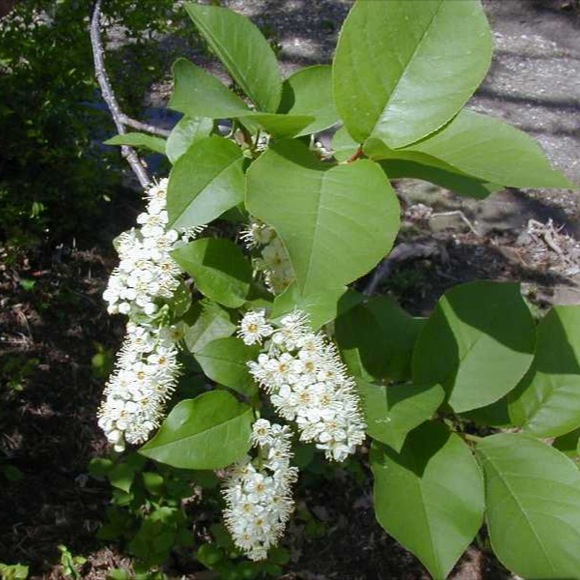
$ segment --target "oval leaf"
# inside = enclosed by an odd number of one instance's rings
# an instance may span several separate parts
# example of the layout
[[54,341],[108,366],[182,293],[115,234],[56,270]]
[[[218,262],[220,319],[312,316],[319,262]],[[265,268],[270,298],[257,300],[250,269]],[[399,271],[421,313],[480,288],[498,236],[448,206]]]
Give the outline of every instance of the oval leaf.
[[434,578],[445,578],[474,537],[482,524],[484,508],[484,495],[482,475],[470,450],[457,434],[450,433],[442,424],[426,423],[409,434],[400,454],[375,442],[371,449],[371,465],[374,477],[374,500],[377,519],[384,529],[406,548],[415,554],[427,568]]
[[519,285],[483,281],[461,285],[451,289],[441,299],[420,335],[415,346],[412,364],[414,382],[420,383],[438,383],[444,385],[449,397],[449,403],[457,413],[489,405],[511,391],[519,382],[528,369],[532,361],[535,338],[534,322],[527,306],[521,297]]
[[445,393],[441,385],[418,385],[378,386],[359,379],[357,385],[367,425],[367,434],[374,439],[391,447],[399,453],[409,432],[431,418],[444,400]]
[[240,459],[250,449],[251,424],[253,420],[252,408],[239,402],[230,394],[224,391],[212,391],[177,404],[165,420],[156,436],[138,451],[149,458],[178,468],[203,470],[208,469],[222,469]]
[[484,78],[491,62],[492,46],[491,33],[479,0],[413,0],[391,0],[380,2],[357,2],[351,11],[342,29],[334,60],[334,93],[337,107],[350,134],[361,144],[370,135],[383,140],[392,147],[401,147],[418,140],[444,125],[460,110]]
[[297,136],[316,133],[332,126],[340,119],[334,103],[332,88],[332,68],[328,65],[316,65],[299,70],[284,81],[280,112],[292,115],[308,115],[315,116],[313,122],[299,132]]
[[538,437],[546,437],[562,435],[580,426],[580,305],[572,306],[555,306],[538,325],[536,352],[532,367],[513,395],[509,407],[510,416],[515,425],[523,427],[524,431]]
[[167,196],[167,209],[169,217],[168,227],[185,229],[206,224],[217,218],[230,208],[234,207],[243,201],[245,185],[243,169],[243,156],[239,147],[227,139],[216,136],[211,136],[195,143],[177,160],[170,174]]
[[289,253],[300,291],[305,295],[328,288],[336,288],[347,284],[368,272],[390,250],[399,226],[399,208],[396,196],[380,167],[371,161],[363,160],[347,165],[329,167],[316,159],[307,146],[297,141],[286,141],[274,145],[256,161],[252,165],[247,174],[246,206],[252,214],[275,228]]
[[200,117],[191,118],[184,116],[174,127],[166,142],[166,154],[173,165],[188,149],[193,144],[209,136],[213,128],[213,123],[211,119]]
[[204,117],[212,119],[231,118],[250,111],[244,101],[221,83],[217,78],[185,59],[180,57],[174,64],[172,68],[174,83],[173,92],[168,107],[192,118],[199,117]]
[[215,340],[209,343],[196,353],[195,357],[205,374],[214,381],[220,384],[231,388],[247,396],[253,396],[257,391],[257,386],[249,372],[247,362],[258,358],[260,350],[259,345],[249,346],[245,345],[239,338],[229,337]]
[[107,145],[117,145],[134,147],[139,148],[144,148],[157,153],[165,154],[166,142],[163,138],[157,137],[142,133],[134,132],[117,135],[104,142]]
[[228,307],[237,308],[245,302],[248,295],[252,278],[252,270],[250,264],[241,251],[234,243],[226,239],[203,238],[182,246],[173,251],[171,255],[182,268],[193,277],[198,288],[205,296]]
[[512,187],[576,188],[562,173],[551,168],[550,163],[537,142],[523,132],[497,119],[464,109],[451,123],[435,134],[420,142],[405,148],[397,150],[396,155],[402,155],[415,153],[426,155],[443,162],[464,173],[486,181]]
[[200,300],[193,305],[191,309],[187,312],[180,324],[183,331],[185,344],[191,353],[195,353],[203,348],[209,343],[219,338],[223,338],[231,336],[235,331],[237,327],[232,321],[229,313],[217,304],[208,300]]
[[572,461],[556,450],[543,443],[524,435],[516,434],[498,434],[484,439],[477,447],[485,477],[486,502],[487,506],[486,520],[494,553],[505,566],[522,577],[535,579],[580,578],[580,553],[577,548],[580,542],[580,473]]
[[411,361],[414,345],[421,330],[426,323],[425,319],[411,317],[393,301],[387,297],[376,297],[363,304],[359,305],[337,319],[335,329],[337,342],[343,358],[351,373],[366,380],[381,379],[401,380],[411,378]]
[[225,8],[189,3],[184,6],[192,20],[232,77],[245,93],[261,110],[274,113],[278,108],[281,96],[281,82],[276,57],[268,42],[257,28],[249,19]]

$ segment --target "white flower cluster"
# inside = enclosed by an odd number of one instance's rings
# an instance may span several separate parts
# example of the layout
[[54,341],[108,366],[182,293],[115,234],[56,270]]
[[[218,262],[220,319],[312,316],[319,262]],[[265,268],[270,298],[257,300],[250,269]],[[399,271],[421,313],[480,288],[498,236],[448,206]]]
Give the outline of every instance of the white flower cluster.
[[252,443],[258,450],[258,456],[253,460],[249,457],[231,468],[223,492],[227,505],[224,511],[224,521],[232,536],[234,542],[251,560],[261,560],[266,558],[268,549],[276,544],[281,536],[294,506],[291,490],[292,485],[297,479],[298,471],[296,467],[290,466],[291,454],[291,432],[289,427],[273,424],[264,419],[259,419],[253,424]]
[[250,249],[257,249],[260,255],[253,260],[255,270],[263,274],[266,285],[273,294],[281,294],[295,279],[295,274],[287,252],[280,238],[273,228],[257,220],[252,220],[247,229],[242,232],[242,238]]
[[[180,268],[169,254],[181,237],[177,230],[167,229],[168,217],[166,209],[167,178],[147,190],[147,210],[138,216],[139,230],[134,228],[120,235],[117,242],[120,264],[113,272],[103,296],[108,303],[108,313],[123,313],[130,317],[124,342],[117,359],[115,369],[106,385],[103,402],[98,413],[100,426],[117,452],[123,451],[126,443],[138,444],[147,440],[151,431],[158,426],[163,415],[165,403],[174,389],[179,371],[175,333],[172,328],[163,325],[162,319],[155,320],[159,299],[171,299],[179,283]],[[181,233],[185,239],[194,235],[195,231]]]
[[324,450],[327,458],[342,462],[365,439],[365,426],[353,378],[348,375],[335,347],[320,333],[313,333],[309,328],[306,315],[297,311],[282,318],[280,328],[275,330],[266,323],[264,312],[249,312],[243,318],[239,334],[246,344],[261,343],[265,338],[265,352],[259,355],[258,360],[247,363],[254,378],[270,395],[271,401],[279,415],[287,420],[296,422],[300,433],[300,440],[307,442],[316,442],[317,448]]
[[115,369],[108,381],[104,394],[105,398],[98,412],[99,425],[116,451],[123,451],[126,443],[137,444],[146,441],[151,431],[158,426],[164,410],[164,404],[171,394],[175,386],[179,369],[177,361],[177,352],[172,331],[169,327],[156,328],[138,325],[130,321],[127,326],[127,334],[122,348],[118,356]]
[[170,255],[180,237],[176,230],[166,228],[168,217],[166,209],[166,196],[168,179],[164,178],[158,184],[151,187],[147,192],[148,201],[146,211],[137,216],[137,221],[141,226],[138,230],[134,228],[121,234],[117,240],[117,249],[120,259],[119,266],[113,271],[103,296],[108,303],[108,313],[113,314],[119,313],[128,315],[142,313],[152,317],[158,309],[156,299],[161,298],[170,299],[179,283],[180,268]]

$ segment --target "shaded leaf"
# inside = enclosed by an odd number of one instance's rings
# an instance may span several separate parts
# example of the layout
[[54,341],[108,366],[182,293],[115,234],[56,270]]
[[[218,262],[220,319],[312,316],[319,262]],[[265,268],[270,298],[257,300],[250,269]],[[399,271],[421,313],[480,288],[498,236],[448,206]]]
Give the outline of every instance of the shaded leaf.
[[510,416],[516,425],[523,427],[524,431],[537,437],[546,437],[562,435],[580,426],[580,305],[556,306],[542,319],[537,328],[537,340],[535,357],[531,368],[516,390],[512,393],[509,408]]
[[207,344],[194,355],[207,377],[220,384],[231,388],[247,396],[253,396],[257,391],[257,385],[248,371],[247,362],[258,358],[261,348],[257,345],[251,346],[245,345],[241,339],[233,337],[217,339]]
[[181,246],[172,252],[173,259],[188,273],[193,277],[198,288],[205,296],[219,303],[232,308],[237,308],[245,302],[249,291],[252,278],[252,271],[250,263],[245,257],[239,247],[229,240],[213,238],[203,238]]
[[534,320],[520,294],[519,285],[515,284],[481,281],[457,286],[446,292],[439,302],[416,342],[412,364],[414,381],[418,383],[438,383],[444,386],[448,394],[448,402],[457,413],[486,406],[501,398],[515,387],[528,369],[532,361],[535,338]]
[[572,461],[555,449],[530,437],[519,434],[498,434],[484,439],[477,447],[485,477],[487,527],[494,553],[505,566],[522,577],[535,579],[580,578],[580,553],[577,549],[580,538],[580,473]]
[[482,524],[484,509],[484,495],[482,475],[470,450],[458,435],[449,432],[446,427],[438,423],[426,423],[409,433],[400,454],[376,442],[371,447],[371,466],[375,480],[374,489],[374,500],[377,519],[384,529],[406,548],[416,555],[435,578],[445,578],[474,537]]
[[361,400],[367,427],[366,431],[369,436],[391,447],[396,451],[400,452],[406,437],[409,432],[431,418],[443,401],[445,396],[443,388],[439,385],[417,385],[379,386],[357,379],[357,387]]

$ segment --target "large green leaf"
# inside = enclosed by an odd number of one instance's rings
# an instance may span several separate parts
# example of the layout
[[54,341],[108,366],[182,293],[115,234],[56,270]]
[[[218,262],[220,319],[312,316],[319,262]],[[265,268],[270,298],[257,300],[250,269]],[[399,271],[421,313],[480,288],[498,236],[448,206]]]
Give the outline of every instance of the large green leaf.
[[244,101],[226,87],[215,77],[184,58],[180,58],[173,65],[174,86],[172,96],[168,104],[169,108],[180,112],[192,118],[199,117],[204,117],[212,119],[221,118],[231,118],[249,112],[248,108]]
[[282,100],[280,107],[280,112],[296,115],[313,115],[316,119],[306,127],[300,131],[299,135],[305,135],[318,132],[335,124],[339,118],[334,102],[332,88],[332,68],[328,65],[317,65],[302,69],[292,75],[285,80],[283,85]]
[[187,3],[186,10],[202,35],[219,58],[235,81],[245,93],[261,110],[272,113],[276,111],[280,102],[282,85],[276,57],[268,42],[257,28],[249,19],[224,8]]
[[275,298],[269,318],[278,318],[293,311],[294,309],[298,309],[308,314],[309,318],[309,324],[314,331],[325,324],[334,320],[340,315],[354,307],[364,299],[363,295],[345,287],[340,287],[306,295],[302,295],[294,282],[281,294]]
[[389,178],[389,179],[408,178],[412,178],[427,181],[454,192],[454,193],[471,197],[478,199],[484,199],[494,192],[502,189],[502,186],[484,181],[453,170],[453,168],[444,168],[409,160],[401,159],[388,159],[380,163]]
[[360,396],[367,426],[366,431],[368,435],[400,452],[406,437],[409,432],[431,418],[443,401],[445,396],[443,388],[439,385],[418,385],[378,386],[359,379],[357,383],[358,392]]
[[546,437],[562,435],[580,426],[580,306],[555,306],[538,325],[536,351],[533,365],[522,382],[512,394],[509,408],[510,415],[514,424],[523,427],[524,431],[538,437]]
[[425,423],[409,434],[400,453],[374,442],[371,451],[371,465],[374,477],[374,499],[376,516],[383,528],[405,547],[416,555],[427,568],[434,578],[445,578],[474,537],[482,524],[484,508],[484,492],[481,472],[470,450],[457,434],[450,433],[441,423]]
[[350,134],[360,143],[370,136],[381,139],[393,147],[401,147],[418,140],[444,125],[460,110],[484,78],[491,61],[492,45],[490,30],[479,0],[391,0],[387,1],[362,1],[355,4],[345,22],[337,46],[334,63],[334,92],[336,104],[342,119]]
[[242,458],[250,447],[251,424],[253,420],[253,412],[249,406],[239,402],[230,394],[224,391],[212,391],[191,399],[182,401],[175,406],[163,423],[156,436],[142,447],[139,452],[149,458],[178,468],[203,470],[210,469],[221,469]]
[[213,123],[211,119],[200,117],[191,118],[184,116],[174,127],[166,142],[166,154],[172,164],[176,162],[183,153],[185,153],[191,145],[209,136],[213,128]]
[[521,297],[519,285],[513,284],[481,281],[457,286],[448,291],[440,301],[418,338],[413,355],[413,380],[418,383],[438,383],[444,386],[449,396],[449,403],[457,413],[489,405],[516,387],[532,362],[535,337],[534,321],[527,306]]
[[393,301],[387,297],[376,297],[364,304],[359,305],[338,318],[335,325],[336,337],[342,356],[351,373],[366,380],[381,379],[401,380],[411,378],[411,361],[414,344],[426,321],[419,318],[412,318]]
[[289,253],[300,291],[305,295],[325,289],[343,286],[363,275],[378,263],[390,249],[399,226],[399,208],[396,196],[380,167],[371,161],[361,160],[348,165],[330,166],[321,162],[300,141],[284,141],[273,145],[248,169],[246,204],[252,214],[275,228]]
[[231,336],[235,331],[237,327],[232,321],[229,313],[217,304],[209,300],[205,299],[196,302],[184,317],[180,325],[183,330],[185,344],[190,352],[195,353],[202,349],[209,343],[217,339]]
[[126,134],[116,135],[103,143],[107,145],[124,145],[139,148],[144,148],[157,153],[165,154],[166,141],[162,138],[137,132],[124,133]]
[[580,578],[580,484],[580,473],[571,460],[553,448],[528,436],[517,434],[499,434],[484,439],[477,447],[484,472],[487,509],[486,513],[487,525],[494,553],[505,566],[515,573],[525,578],[536,579],[569,579]]
[[419,161],[427,160],[428,165],[443,163],[460,172],[488,182],[513,187],[557,187],[561,188],[576,187],[564,175],[553,169],[539,145],[530,137],[523,132],[497,119],[468,110],[463,110],[452,122],[436,133],[421,141],[395,151],[376,140],[369,140],[365,147],[365,152],[372,158],[406,158]]
[[178,248],[172,252],[172,256],[183,269],[192,276],[201,293],[213,300],[228,307],[237,308],[245,302],[249,292],[252,278],[252,271],[250,263],[245,257],[239,247],[229,240],[213,238],[203,238],[189,243]]
[[249,372],[247,362],[258,358],[261,348],[257,345],[251,346],[245,345],[241,339],[233,337],[220,338],[209,343],[196,353],[195,357],[205,374],[214,381],[220,384],[231,388],[247,396],[253,396],[257,391],[257,386]]
[[188,228],[209,223],[231,208],[242,202],[244,197],[245,182],[243,170],[243,156],[239,147],[223,137],[211,136],[195,143],[177,160],[170,174],[167,196],[167,207],[169,218],[169,227],[178,228]]

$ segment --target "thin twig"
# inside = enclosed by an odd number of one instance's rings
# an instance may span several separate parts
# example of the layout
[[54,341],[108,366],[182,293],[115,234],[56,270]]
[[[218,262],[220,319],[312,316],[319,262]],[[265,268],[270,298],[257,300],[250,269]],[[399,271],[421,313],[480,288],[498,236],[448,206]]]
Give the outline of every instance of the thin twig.
[[468,227],[472,233],[481,238],[481,233],[477,230],[471,222],[461,210],[455,210],[453,211],[432,213],[429,217],[429,220],[433,218],[441,217],[445,217],[456,216],[460,217],[462,220]]
[[[101,0],[95,0],[92,6],[90,28],[90,36],[93,54],[95,73],[97,81],[101,90],[102,96],[108,107],[116,127],[118,134],[122,135],[126,133],[126,130],[122,120],[124,116],[121,111],[115,95],[108,78],[104,62],[104,51],[100,31]],[[143,188],[146,189],[150,186],[151,181],[141,161],[133,148],[124,145],[121,149],[122,154],[129,164]]]
[[120,117],[120,122],[124,125],[142,131],[152,134],[167,138],[172,133],[168,130],[164,129],[145,123],[136,120],[129,117],[122,113]]

